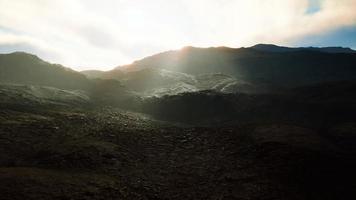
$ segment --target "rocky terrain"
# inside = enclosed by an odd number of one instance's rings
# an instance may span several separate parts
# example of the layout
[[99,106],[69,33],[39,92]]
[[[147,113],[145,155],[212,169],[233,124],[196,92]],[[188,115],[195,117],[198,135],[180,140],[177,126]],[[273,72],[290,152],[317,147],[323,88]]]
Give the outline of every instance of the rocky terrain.
[[[70,91],[60,91],[79,103],[64,103],[64,98],[46,97],[49,91],[59,93],[48,88],[25,87],[28,90],[35,91],[36,96],[17,95],[15,91],[23,91],[24,87],[15,86],[6,86],[11,88],[14,94],[1,98],[0,125],[0,183],[1,199],[173,199],[347,199],[355,197],[356,159],[356,123],[352,117],[343,119],[328,118],[328,123],[321,124],[307,113],[307,120],[299,120],[295,117],[283,119],[284,114],[275,116],[272,121],[262,117],[268,110],[260,109],[261,116],[251,117],[240,121],[212,124],[204,126],[171,121],[158,121],[154,116],[105,106],[97,106],[90,104],[86,97]],[[258,108],[269,107],[268,103]],[[289,111],[297,115],[303,113],[301,109],[301,113]],[[239,113],[249,112],[243,109]],[[305,91],[299,88],[298,92]],[[307,121],[314,123],[303,123]]]

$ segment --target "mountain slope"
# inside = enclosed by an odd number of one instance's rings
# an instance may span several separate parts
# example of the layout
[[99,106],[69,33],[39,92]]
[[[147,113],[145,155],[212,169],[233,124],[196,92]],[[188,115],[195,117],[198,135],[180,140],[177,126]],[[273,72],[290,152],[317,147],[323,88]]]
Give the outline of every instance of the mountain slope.
[[[282,88],[290,88],[323,82],[350,80],[356,80],[356,53],[328,53],[305,49],[301,49],[297,51],[283,46],[283,52],[279,52],[263,51],[252,48],[239,48],[237,49],[224,47],[212,48],[204,48],[186,47],[181,50],[164,52],[139,60],[128,66],[119,67],[115,69],[104,73],[102,77],[109,78],[114,78],[120,80],[125,79],[125,76],[118,76],[126,72],[139,71],[147,68],[154,69],[162,69],[197,76],[204,74],[223,74],[235,78],[236,80],[246,82],[258,87],[273,88],[277,89]],[[331,49],[327,48],[322,51],[328,51]]]
[[11,107],[20,108],[24,107],[31,108],[31,107],[35,109],[40,107],[45,106],[53,108],[55,107],[72,106],[82,106],[90,104],[90,98],[87,93],[82,91],[64,90],[51,87],[40,86],[22,85],[0,84],[0,103],[2,108],[9,108]]
[[250,92],[258,89],[247,82],[240,81],[233,77],[219,73],[203,74],[195,75],[163,69],[157,68],[143,68],[142,70],[126,71],[116,70],[104,73],[100,78],[105,79],[114,79],[118,80],[128,89],[138,93],[144,96],[156,96],[158,97],[166,95],[173,95],[186,92],[194,92],[204,90],[212,90],[227,93],[233,93],[239,91]]
[[0,83],[8,83],[25,84],[34,85],[49,86],[64,89],[86,89],[90,86],[90,81],[83,75],[78,72],[74,71],[70,69],[57,64],[51,64],[40,59],[37,56],[21,52],[17,52],[9,54],[0,54]]

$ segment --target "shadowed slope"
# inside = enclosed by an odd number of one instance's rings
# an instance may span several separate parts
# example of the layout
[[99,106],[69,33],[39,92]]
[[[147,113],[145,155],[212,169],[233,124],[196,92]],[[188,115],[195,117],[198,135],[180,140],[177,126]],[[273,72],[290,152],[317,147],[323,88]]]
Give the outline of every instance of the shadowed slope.
[[35,85],[50,86],[59,88],[64,89],[86,89],[89,87],[90,81],[83,75],[78,72],[74,71],[70,69],[57,64],[51,64],[40,59],[37,56],[21,52],[16,52],[9,54],[0,54],[0,82],[5,83],[28,84]]

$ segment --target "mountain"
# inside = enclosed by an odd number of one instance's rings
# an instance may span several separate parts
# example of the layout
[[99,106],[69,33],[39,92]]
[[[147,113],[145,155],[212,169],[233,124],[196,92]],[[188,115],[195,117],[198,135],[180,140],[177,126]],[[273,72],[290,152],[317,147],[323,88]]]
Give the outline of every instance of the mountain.
[[289,52],[293,52],[306,50],[311,51],[315,51],[327,53],[356,53],[356,51],[350,48],[340,47],[324,47],[320,48],[316,47],[301,47],[295,48],[279,46],[271,44],[258,44],[251,47],[250,48],[261,51],[270,52],[280,53]]
[[[78,101],[76,96],[84,95],[88,97],[87,101],[94,105],[102,105],[129,106],[137,96],[128,91],[118,80],[112,80],[90,79],[81,73],[62,66],[57,64],[52,64],[42,60],[34,55],[22,52],[16,52],[9,54],[0,54],[0,92],[4,93],[3,100],[7,101],[12,98],[19,102],[25,102],[25,104],[33,104],[33,102],[42,102],[42,104],[50,105],[55,104],[57,105],[63,103],[68,105],[72,98],[73,104]],[[87,73],[93,76],[101,71],[90,71]],[[10,96],[6,96],[4,91],[8,91]],[[16,100],[18,96],[20,100]]]
[[4,54],[0,54],[0,83],[6,83],[25,84],[30,85],[49,86],[64,89],[88,89],[90,85],[90,82],[83,74],[57,64],[52,64],[44,61],[38,57],[34,55],[22,52],[14,52],[16,53]]
[[[130,82],[127,87],[137,90],[136,86],[140,85],[149,91],[155,88],[161,90],[164,85],[163,91],[175,90],[177,87],[182,88],[186,91],[193,90],[192,87],[188,86],[186,80],[176,80],[185,77],[193,77],[197,80],[196,84],[188,83],[198,90],[208,89],[216,89],[219,83],[208,84],[208,87],[204,87],[199,89],[199,85],[204,85],[204,78],[199,81],[197,77],[203,77],[207,74],[217,77],[220,75],[228,77],[235,83],[240,83],[230,85],[229,88],[236,88],[231,92],[274,92],[301,86],[326,82],[349,80],[356,80],[356,53],[338,53],[353,51],[345,48],[296,48],[280,47],[272,45],[257,45],[250,48],[230,48],[226,47],[206,48],[186,47],[180,50],[163,52],[134,62],[133,64],[119,67],[101,74],[100,78],[109,79],[116,79],[123,82]],[[174,78],[169,78],[162,81],[162,70],[166,72],[175,73]],[[213,82],[213,79],[209,79],[208,82]]]

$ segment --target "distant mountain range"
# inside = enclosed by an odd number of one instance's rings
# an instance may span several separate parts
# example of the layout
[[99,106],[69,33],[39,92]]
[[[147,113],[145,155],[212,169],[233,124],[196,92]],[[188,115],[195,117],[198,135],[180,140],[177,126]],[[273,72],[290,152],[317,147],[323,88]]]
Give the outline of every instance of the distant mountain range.
[[[346,80],[356,80],[356,54],[354,50],[348,48],[334,47],[318,48],[310,47],[296,48],[282,47],[271,45],[260,44],[249,48],[229,48],[225,47],[207,48],[186,47],[180,50],[163,52],[137,61],[130,65],[122,66],[107,72],[95,71],[87,71],[81,72],[91,78],[117,79],[127,85],[131,85],[134,90],[151,92],[154,87],[162,91],[168,88],[177,88],[177,85],[182,88],[186,88],[186,91],[205,89],[224,88],[228,91],[259,92],[274,91],[323,82]],[[217,75],[222,75],[227,78],[213,84],[214,80],[210,77],[217,77]],[[205,84],[198,81],[199,77],[205,76],[204,82],[209,81],[209,87],[198,87]],[[195,83],[190,82],[184,77],[190,77],[194,79]],[[175,78],[162,76],[168,72]]]
[[253,49],[261,51],[271,52],[282,53],[287,52],[306,51],[304,50],[310,51],[314,51],[328,53],[356,53],[356,51],[350,48],[340,47],[324,47],[320,48],[316,47],[299,47],[295,48],[279,46],[271,44],[258,44],[251,47]]
[[[231,93],[239,92],[250,93],[264,93],[282,91],[291,88],[326,82],[356,80],[356,52],[350,48],[334,47],[319,48],[309,47],[293,48],[264,44],[259,44],[248,48],[230,48],[226,47],[206,48],[186,47],[180,50],[169,51],[150,56],[126,66],[121,66],[109,71],[89,70],[80,73],[57,64],[50,64],[33,55],[21,52],[0,55],[0,82],[54,87],[62,89],[72,89],[97,91],[99,85],[111,84],[111,88],[116,91],[113,87],[120,87],[120,91],[124,89],[129,92],[135,92],[140,95],[147,96],[154,96],[173,95],[185,92],[193,92],[205,90],[214,90],[218,92]],[[121,83],[97,81],[92,79],[115,79]]]
[[[121,66],[109,71],[101,71],[97,70],[78,72],[62,66],[46,62],[34,55],[21,52],[0,55],[0,106],[7,107],[11,106],[15,108],[33,106],[61,107],[74,106],[116,106],[123,109],[146,113],[161,119],[193,123],[206,123],[235,120],[251,120],[260,117],[262,121],[273,118],[303,121],[305,116],[317,119],[318,123],[323,123],[322,119],[324,111],[331,112],[341,112],[330,116],[344,116],[348,119],[353,117],[354,109],[354,92],[356,84],[356,54],[352,52],[348,53],[325,52],[321,49],[299,48],[295,49],[265,45],[258,45],[250,48],[229,48],[225,47],[207,48],[186,47],[180,50],[164,52],[136,61],[132,65]],[[273,48],[282,49],[276,52]]]

